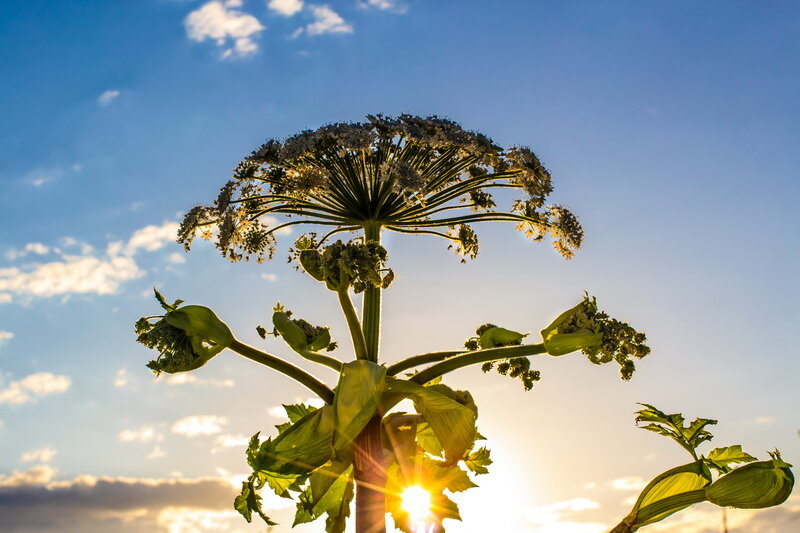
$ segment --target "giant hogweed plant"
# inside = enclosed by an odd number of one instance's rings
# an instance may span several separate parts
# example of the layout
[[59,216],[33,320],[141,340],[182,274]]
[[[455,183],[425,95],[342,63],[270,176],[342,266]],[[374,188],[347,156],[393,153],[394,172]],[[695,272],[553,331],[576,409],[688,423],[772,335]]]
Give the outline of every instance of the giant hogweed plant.
[[[460,348],[411,356],[388,365],[380,359],[381,296],[395,277],[380,239],[383,231],[443,238],[463,260],[476,257],[480,246],[473,225],[483,222],[510,222],[534,241],[550,240],[560,254],[569,259],[581,245],[584,233],[575,215],[564,206],[546,203],[553,188],[551,175],[532,151],[523,147],[501,148],[484,136],[443,118],[402,115],[395,118],[369,115],[366,122],[329,125],[282,140],[270,140],[241,161],[212,204],[196,206],[185,215],[178,238],[188,251],[196,236],[213,242],[223,256],[232,261],[273,258],[277,232],[289,226],[306,225],[311,230],[296,240],[290,254],[296,265],[337,297],[349,330],[353,353],[334,358],[330,329],[309,323],[278,303],[273,310],[271,331],[259,325],[258,334],[279,336],[293,352],[336,376],[328,383],[284,359],[238,341],[226,324],[206,307],[167,301],[156,293],[165,314],[141,319],[135,324],[139,342],[160,352],[147,366],[157,374],[192,371],[227,349],[292,378],[321,398],[324,406],[285,405],[289,421],[265,438],[256,432],[245,453],[252,472],[233,505],[249,522],[255,513],[268,524],[274,524],[261,507],[261,492],[268,490],[298,503],[294,526],[324,517],[326,532],[343,532],[354,499],[356,532],[384,533],[386,511],[398,529],[410,532],[416,527],[400,500],[407,487],[422,486],[431,496],[430,530],[443,531],[442,520],[460,518],[452,494],[476,487],[474,476],[487,473],[492,460],[476,425],[478,410],[469,391],[454,390],[442,381],[449,372],[475,365],[519,380],[528,391],[541,376],[531,365],[531,356],[561,356],[580,351],[594,364],[617,362],[624,381],[634,373],[634,360],[650,353],[644,334],[600,310],[594,298],[586,296],[543,329],[538,340],[493,324],[483,324]],[[616,531],[632,531],[669,514],[708,495],[718,482],[707,486],[694,481],[688,493],[674,491],[670,471],[654,482],[659,496],[677,494],[678,501],[646,494]],[[759,507],[779,503],[746,490],[736,499],[723,499],[720,504]],[[692,463],[694,470],[744,460],[724,450]],[[786,476],[783,463],[758,469],[765,480]],[[652,418],[653,425],[679,433],[684,430]],[[495,203],[509,194],[519,196],[504,208]],[[394,407],[410,399],[414,412],[402,412]],[[361,294],[359,316],[352,297]],[[698,437],[689,435],[687,441],[692,447]],[[759,462],[725,475],[722,480]],[[348,241],[334,237],[349,233]],[[266,225],[277,216],[281,223]]]

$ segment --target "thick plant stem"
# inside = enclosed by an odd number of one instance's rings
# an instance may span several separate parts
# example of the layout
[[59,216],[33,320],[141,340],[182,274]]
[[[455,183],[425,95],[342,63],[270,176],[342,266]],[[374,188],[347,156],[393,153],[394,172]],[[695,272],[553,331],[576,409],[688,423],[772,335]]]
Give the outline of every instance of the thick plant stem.
[[386,474],[383,464],[383,451],[381,437],[381,417],[374,417],[356,439],[356,448],[354,466],[354,474],[356,482],[356,502],[355,507],[356,533],[385,533],[385,496]]
[[[374,417],[356,438],[356,448],[354,476],[357,484],[355,512],[356,518],[356,533],[385,533],[385,495],[386,475],[383,464],[382,426],[380,417]],[[377,362],[380,336],[380,323],[381,289],[377,287],[370,287],[365,290],[363,301],[363,315],[362,324],[367,353],[367,360]],[[365,242],[380,242],[380,226],[367,225],[365,229]]]
[[[381,296],[381,287],[367,287],[364,293],[363,302],[363,314],[362,323],[367,352],[367,359],[377,363],[380,334]],[[367,225],[365,228],[365,242],[374,242],[380,244],[380,227],[375,225]]]
[[279,358],[252,347],[235,339],[227,348],[245,357],[275,370],[297,381],[315,393],[328,404],[332,404],[334,396],[333,391],[312,375],[301,369]]

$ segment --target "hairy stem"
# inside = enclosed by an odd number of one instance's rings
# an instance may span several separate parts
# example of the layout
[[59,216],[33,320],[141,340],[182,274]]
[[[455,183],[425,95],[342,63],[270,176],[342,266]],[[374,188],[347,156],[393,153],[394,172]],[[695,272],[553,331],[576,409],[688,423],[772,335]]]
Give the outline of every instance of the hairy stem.
[[303,350],[298,352],[301,356],[310,361],[327,367],[337,372],[341,372],[343,365],[343,363],[337,359],[328,355],[308,350]]
[[316,394],[328,404],[333,404],[334,394],[332,390],[312,375],[305,371],[279,358],[256,349],[235,339],[228,348],[237,353],[245,357],[275,370],[295,380],[309,389]]
[[[382,426],[380,417],[374,417],[356,438],[356,452],[354,466],[354,475],[357,487],[355,511],[356,517],[356,533],[386,533],[385,496],[386,474],[383,465]],[[367,360],[377,362],[380,334],[381,289],[377,287],[367,287],[363,300],[363,317],[362,321]],[[376,225],[365,225],[365,241],[380,243],[380,227]]]
[[391,365],[387,368],[387,375],[394,376],[405,370],[418,366],[426,364],[438,362],[466,352],[466,350],[458,350],[456,351],[448,351],[434,352],[417,355],[395,363]]
[[353,345],[357,359],[368,359],[368,352],[363,330],[358,318],[356,310],[353,304],[347,289],[338,291],[339,302],[341,306],[349,328]]
[[[381,293],[382,288],[376,287],[368,286],[364,292],[363,303],[363,317],[362,322],[367,354],[366,359],[377,363],[380,335]],[[365,242],[374,242],[380,244],[380,227],[376,225],[365,225]]]
[[536,344],[532,345],[527,345],[511,346],[487,349],[464,353],[450,358],[427,368],[411,378],[410,380],[420,384],[424,384],[438,377],[455,370],[466,366],[498,360],[518,357],[522,357],[540,354],[546,352],[543,344]]

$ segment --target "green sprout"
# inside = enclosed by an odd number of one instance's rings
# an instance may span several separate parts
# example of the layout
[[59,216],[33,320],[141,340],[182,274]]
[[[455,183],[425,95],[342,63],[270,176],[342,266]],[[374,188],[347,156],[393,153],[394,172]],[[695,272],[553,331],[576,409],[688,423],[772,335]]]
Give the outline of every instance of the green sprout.
[[[135,326],[139,342],[160,353],[148,366],[157,373],[192,371],[227,349],[299,382],[323,400],[323,406],[285,405],[289,420],[264,440],[259,432],[252,437],[245,453],[251,472],[233,506],[249,523],[256,514],[269,526],[276,524],[261,507],[261,494],[267,490],[297,503],[294,526],[324,517],[327,533],[342,533],[353,507],[356,533],[385,533],[388,512],[396,528],[409,533],[417,528],[401,500],[408,487],[422,486],[431,496],[431,529],[443,533],[445,519],[461,519],[453,494],[476,488],[475,478],[488,472],[493,460],[477,427],[478,409],[470,393],[444,384],[443,377],[462,368],[478,366],[519,380],[527,391],[542,377],[531,365],[532,356],[561,357],[580,350],[595,365],[616,361],[626,381],[634,374],[634,360],[650,354],[644,334],[601,311],[588,295],[542,330],[539,343],[528,334],[486,323],[462,347],[410,356],[387,365],[380,357],[381,298],[396,276],[381,241],[382,232],[439,237],[464,260],[476,257],[480,249],[475,225],[484,222],[509,222],[533,241],[550,240],[558,253],[569,260],[582,245],[584,232],[576,216],[564,206],[547,202],[555,181],[538,157],[527,147],[502,148],[483,135],[439,117],[373,115],[364,122],[332,124],[281,140],[269,140],[241,161],[212,204],[195,206],[184,217],[177,239],[189,250],[196,236],[211,241],[229,261],[270,259],[276,252],[276,234],[290,226],[308,226],[310,231],[294,240],[290,261],[337,296],[352,344],[352,353],[334,355],[330,327],[314,325],[278,304],[272,312],[272,333],[283,340],[290,352],[334,375],[328,382],[278,356],[239,341],[211,309],[195,305],[169,304],[156,292],[165,315],[140,319]],[[724,470],[746,458],[738,448],[714,450],[706,457],[695,456],[694,448],[707,437],[705,420],[685,428],[677,415],[664,415],[649,406],[639,414],[649,429],[672,437],[693,454],[695,462],[674,474],[690,473],[691,487],[675,494],[678,500],[655,498],[652,490],[642,497],[620,531],[631,531],[671,514],[703,488],[703,498],[724,505],[768,505],[783,497],[791,477],[778,456],[768,465],[737,468],[714,483],[703,484],[709,467]],[[741,488],[752,480],[764,498],[756,502]],[[405,399],[411,407],[407,413],[397,408]],[[655,482],[661,491],[673,476]],[[267,339],[267,328],[258,325],[259,337]]]

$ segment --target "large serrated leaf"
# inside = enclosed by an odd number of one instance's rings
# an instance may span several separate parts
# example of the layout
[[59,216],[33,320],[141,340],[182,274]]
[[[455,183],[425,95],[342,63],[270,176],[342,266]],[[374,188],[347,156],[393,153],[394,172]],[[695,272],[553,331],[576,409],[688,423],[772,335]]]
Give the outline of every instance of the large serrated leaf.
[[452,399],[431,387],[424,387],[413,382],[391,378],[386,378],[386,389],[381,399],[382,409],[386,411],[403,399],[411,399],[414,403],[416,409],[430,426],[443,449],[446,460],[452,464],[462,459],[464,455],[474,444],[476,433],[475,423],[476,415],[473,410]]
[[732,445],[732,446],[717,448],[710,451],[706,456],[707,464],[723,473],[727,473],[731,470],[730,465],[734,464],[751,462],[756,460],[756,458],[743,451],[741,445]]

